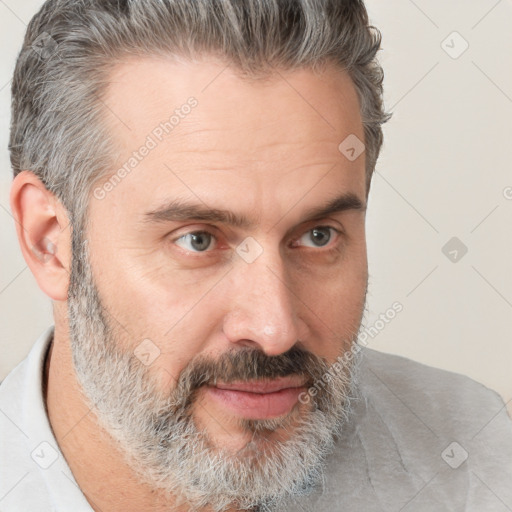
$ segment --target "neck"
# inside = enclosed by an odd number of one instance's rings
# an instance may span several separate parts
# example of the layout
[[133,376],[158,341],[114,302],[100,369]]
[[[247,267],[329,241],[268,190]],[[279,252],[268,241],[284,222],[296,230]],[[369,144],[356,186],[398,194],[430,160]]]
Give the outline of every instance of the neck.
[[140,481],[137,476],[124,460],[114,441],[100,426],[93,407],[89,406],[81,391],[73,369],[70,345],[67,337],[61,338],[56,328],[54,339],[48,352],[45,365],[43,388],[49,420],[58,444],[69,466],[78,485],[95,512],[105,511],[116,512],[137,512],[144,510],[155,512],[185,512],[190,508],[176,507],[174,499]]

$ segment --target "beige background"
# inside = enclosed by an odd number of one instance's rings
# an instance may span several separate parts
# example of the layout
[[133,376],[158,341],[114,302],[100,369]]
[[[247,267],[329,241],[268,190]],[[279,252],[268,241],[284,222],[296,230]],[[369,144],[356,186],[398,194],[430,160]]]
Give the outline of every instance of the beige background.
[[[370,277],[368,326],[372,325],[397,300],[404,310],[386,325],[378,324],[378,335],[369,339],[369,347],[399,354],[428,364],[465,374],[498,391],[508,403],[512,398],[512,238],[512,67],[509,59],[512,54],[512,2],[508,0],[385,0],[367,0],[371,21],[384,33],[381,60],[385,70],[386,105],[395,115],[385,128],[385,144],[371,192],[368,225]],[[0,380],[24,357],[39,334],[52,323],[50,302],[39,290],[18,249],[13,222],[9,212],[8,194],[11,177],[7,150],[11,73],[27,24],[42,2],[33,0],[0,0],[0,196]],[[454,246],[441,251],[452,237],[458,238],[458,262],[452,262]],[[469,249],[461,258],[461,242]],[[459,55],[467,43],[469,49]]]

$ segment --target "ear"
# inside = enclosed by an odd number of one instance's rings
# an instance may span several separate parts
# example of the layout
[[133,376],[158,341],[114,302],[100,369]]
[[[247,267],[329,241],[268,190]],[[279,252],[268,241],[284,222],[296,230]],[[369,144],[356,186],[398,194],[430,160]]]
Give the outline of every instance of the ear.
[[11,188],[10,203],[12,212],[15,219],[18,239],[24,259],[32,272],[39,286],[45,294],[55,301],[67,301],[71,259],[71,228],[67,211],[59,200],[51,193],[34,173],[27,171],[23,171],[15,177]]

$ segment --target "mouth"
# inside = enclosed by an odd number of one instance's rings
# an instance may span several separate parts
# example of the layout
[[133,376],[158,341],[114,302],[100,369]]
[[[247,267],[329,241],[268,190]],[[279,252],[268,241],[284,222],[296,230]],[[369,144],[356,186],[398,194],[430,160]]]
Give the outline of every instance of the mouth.
[[269,419],[278,417],[289,413],[297,403],[299,394],[306,389],[304,379],[295,377],[287,377],[271,380],[247,381],[240,381],[229,383],[218,382],[205,388],[211,399],[224,408],[239,416],[249,419]]

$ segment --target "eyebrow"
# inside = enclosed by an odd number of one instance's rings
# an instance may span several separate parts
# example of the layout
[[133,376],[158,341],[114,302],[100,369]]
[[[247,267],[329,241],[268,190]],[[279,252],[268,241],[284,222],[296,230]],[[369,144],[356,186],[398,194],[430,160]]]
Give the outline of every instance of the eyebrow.
[[[216,223],[228,225],[239,228],[246,229],[253,228],[257,223],[244,215],[236,214],[231,211],[223,209],[211,208],[200,202],[190,202],[180,199],[174,199],[154,210],[149,211],[144,214],[144,222],[155,223],[175,222],[195,220],[196,221]],[[312,208],[306,211],[302,222],[328,217],[333,214],[345,211],[352,210],[364,212],[366,209],[366,205],[358,196],[353,193],[345,193],[329,201],[321,207]]]

